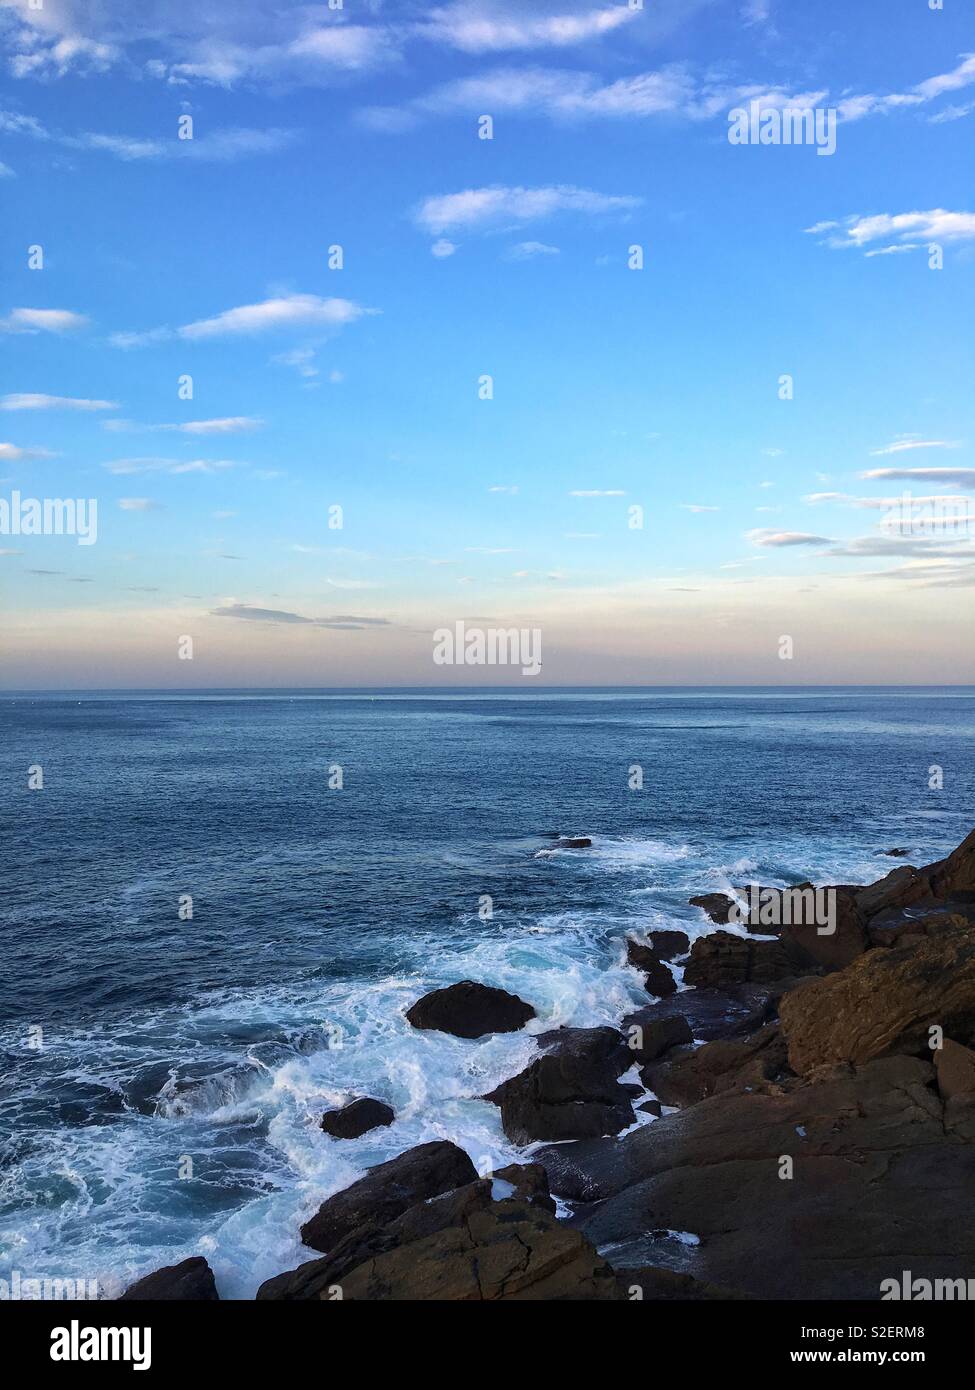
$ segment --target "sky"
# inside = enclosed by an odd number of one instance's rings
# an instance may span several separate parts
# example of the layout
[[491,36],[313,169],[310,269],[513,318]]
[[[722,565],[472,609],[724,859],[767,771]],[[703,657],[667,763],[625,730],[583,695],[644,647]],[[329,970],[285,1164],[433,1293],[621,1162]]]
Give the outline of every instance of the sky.
[[[252,0],[0,0],[0,498],[94,500],[95,536],[0,534],[0,686],[5,689],[682,684],[961,684],[975,679],[971,618],[975,582],[973,364],[975,21],[962,0],[657,0],[297,4]],[[433,633],[453,624],[538,630],[543,669],[435,665]],[[774,141],[783,109],[820,113],[820,144]],[[765,123],[769,142],[732,143],[735,111]]]

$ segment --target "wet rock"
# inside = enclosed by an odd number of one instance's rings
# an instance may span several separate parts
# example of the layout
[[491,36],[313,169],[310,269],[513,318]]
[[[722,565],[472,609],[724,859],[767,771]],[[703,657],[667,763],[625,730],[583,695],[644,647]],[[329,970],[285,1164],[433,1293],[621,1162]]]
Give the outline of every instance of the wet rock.
[[360,1180],[326,1200],[315,1215],[300,1228],[303,1242],[314,1250],[329,1251],[358,1226],[389,1223],[412,1206],[475,1180],[478,1174],[466,1152],[447,1141],[436,1141],[415,1147],[380,1165],[370,1168]]
[[[856,904],[860,889],[848,886],[840,886],[831,890],[835,895],[833,902],[835,916],[833,922],[824,924],[804,918],[800,921],[781,927],[780,938],[794,969],[812,969],[820,967],[827,971],[842,970],[867,950],[869,943],[864,917]],[[833,932],[821,932],[820,925],[833,925]]]
[[748,1040],[715,1040],[697,1049],[679,1048],[662,1060],[642,1068],[641,1079],[663,1104],[670,1106],[688,1106],[712,1095],[733,1091],[774,1091],[783,1075],[793,1076],[788,1066],[786,1046],[777,1025],[768,1025]]
[[908,856],[909,850],[905,848],[890,848],[892,849],[878,851],[877,854],[892,857],[897,857],[899,858]]
[[497,1197],[497,1181],[508,1184],[512,1188],[511,1196],[554,1214],[556,1210],[556,1204],[550,1193],[547,1173],[542,1165],[535,1163],[512,1164],[496,1170],[492,1175],[495,1185],[492,1193]]
[[354,1139],[378,1127],[389,1126],[394,1122],[395,1114],[391,1107],[377,1100],[370,1098],[359,1098],[338,1109],[325,1112],[322,1117],[321,1128],[330,1135],[337,1138]]
[[655,1099],[649,1099],[636,1106],[637,1111],[659,1117],[662,1115],[662,1106],[660,1101]]
[[119,1301],[217,1301],[219,1297],[212,1270],[205,1258],[197,1256],[187,1259],[175,1265],[160,1268],[131,1285],[120,1297]]
[[956,928],[913,944],[902,943],[889,949],[869,951],[841,972],[807,984],[785,995],[779,1005],[783,1031],[787,1039],[790,1065],[798,1074],[807,1074],[815,1068],[843,1063],[861,1064],[891,1053],[921,1053],[927,1050],[928,1029],[936,1023],[954,1037],[971,1037],[975,1024],[975,929]]
[[727,894],[715,892],[691,897],[688,901],[690,905],[701,908],[713,922],[719,925],[724,925],[728,923],[731,910],[735,904],[734,899]]
[[489,1033],[502,1033],[516,1031],[535,1016],[535,1010],[529,1004],[507,991],[467,980],[431,992],[421,998],[406,1013],[407,1020],[418,1029],[441,1031],[465,1038],[476,1038]]
[[558,841],[558,847],[563,848],[578,849],[591,847],[592,843],[591,838],[578,836],[580,837],[560,837]]
[[875,946],[891,946],[900,943],[906,937],[933,936],[950,929],[969,925],[969,919],[962,914],[944,911],[926,912],[921,909],[909,908],[904,910],[891,909],[874,916],[870,921],[868,932],[870,943]]
[[745,1300],[752,1297],[736,1289],[717,1286],[664,1267],[643,1266],[635,1268],[617,1269],[616,1275],[619,1288],[626,1300],[675,1301],[714,1301]]
[[627,963],[643,972],[645,979],[645,986],[648,992],[659,997],[666,997],[676,992],[677,987],[676,982],[670,970],[661,960],[653,948],[627,937]]
[[549,1050],[484,1098],[500,1107],[504,1132],[515,1143],[523,1144],[539,1140],[563,1140],[616,1133],[633,1123],[632,1100],[617,1078],[633,1061],[616,1029],[565,1029],[539,1036],[540,1044],[549,1039]]
[[651,930],[648,935],[649,943],[656,957],[661,961],[671,961],[678,957],[685,955],[690,950],[690,938],[685,932],[674,929]]
[[627,1044],[631,1060],[643,1063],[648,1063],[660,1057],[673,1047],[691,1043],[693,1039],[691,1028],[685,1016],[678,1014],[660,1017],[651,1008],[641,1012],[640,1021],[630,1023],[627,1036]]
[[613,1271],[585,1239],[536,1204],[513,1199],[494,1200],[491,1180],[481,1180],[412,1208],[390,1222],[353,1230],[329,1255],[266,1282],[257,1293],[260,1300],[334,1300],[340,1295],[343,1301],[612,1301],[621,1298]]
[[796,968],[779,940],[754,940],[727,932],[716,932],[694,941],[684,973],[684,984],[707,989],[721,989],[744,983],[766,983],[796,975]]

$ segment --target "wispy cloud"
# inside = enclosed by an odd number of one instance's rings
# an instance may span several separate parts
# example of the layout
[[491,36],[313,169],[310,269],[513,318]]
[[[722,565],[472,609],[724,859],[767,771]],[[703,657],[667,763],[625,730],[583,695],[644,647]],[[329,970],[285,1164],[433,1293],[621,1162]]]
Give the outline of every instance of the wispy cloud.
[[[894,239],[894,246],[901,247],[930,243],[965,241],[975,238],[975,213],[950,211],[939,208],[926,211],[916,211],[894,214],[885,213],[868,216],[852,215],[840,221],[819,222],[805,229],[808,234],[818,235],[827,233],[823,244],[835,249],[865,249],[876,241]],[[893,247],[887,246],[882,249],[889,253]]]
[[0,446],[0,461],[19,461],[24,459],[47,458],[55,457],[52,453],[42,448],[21,447],[8,442],[2,442]]
[[59,334],[76,331],[86,326],[90,320],[85,316],[65,309],[14,308],[5,318],[0,319],[0,332],[17,333],[30,333],[47,332]]
[[348,615],[341,615],[317,618],[307,617],[291,611],[267,608],[235,602],[211,610],[210,616],[221,617],[270,624],[313,626],[339,630],[360,630],[373,627],[386,627],[391,625],[387,619]]
[[93,412],[118,409],[118,402],[103,400],[65,397],[35,393],[11,393],[0,398],[0,409],[7,411],[40,410],[67,410]]
[[522,6],[499,14],[499,7],[457,3],[432,12],[430,19],[419,31],[425,38],[474,54],[510,50],[571,46],[593,40],[613,31],[638,17],[639,11],[618,3],[590,9],[580,14],[533,15]]
[[752,544],[763,547],[782,548],[829,544],[829,537],[803,532],[774,530],[765,528],[756,528],[748,532],[746,537]]
[[570,185],[559,185],[530,188],[498,186],[475,188],[453,193],[428,197],[415,209],[414,218],[420,227],[434,234],[460,228],[488,228],[508,223],[522,223],[547,218],[558,213],[568,212],[585,215],[593,215],[626,212],[642,204],[642,198],[626,195],[609,195]]
[[161,510],[161,504],[152,499],[143,497],[121,498],[118,503],[120,509],[126,511],[145,512],[157,510]]
[[930,483],[944,483],[966,488],[975,488],[975,468],[955,468],[923,467],[921,468],[884,468],[868,470],[858,475],[864,479],[890,479],[909,480]]
[[902,437],[887,445],[870,451],[871,456],[885,456],[918,449],[947,448],[953,448],[960,447],[961,441],[932,440],[925,440],[912,436],[910,437]]
[[178,460],[151,457],[149,458],[128,458],[109,462],[103,465],[111,474],[123,476],[153,473],[163,473],[177,475],[204,473],[214,473],[239,466],[236,462],[227,460]]
[[342,298],[323,298],[310,294],[290,294],[228,309],[212,317],[195,321],[175,329],[161,327],[142,332],[125,332],[113,334],[109,340],[113,346],[125,349],[141,347],[176,337],[187,341],[197,341],[230,336],[246,336],[292,328],[334,329],[353,322],[364,316],[381,312]]

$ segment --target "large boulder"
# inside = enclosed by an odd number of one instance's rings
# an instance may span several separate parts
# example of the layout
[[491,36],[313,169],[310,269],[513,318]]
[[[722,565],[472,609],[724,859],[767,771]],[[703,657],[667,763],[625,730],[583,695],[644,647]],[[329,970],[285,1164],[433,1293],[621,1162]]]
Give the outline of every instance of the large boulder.
[[675,929],[657,929],[649,932],[649,944],[655,955],[661,961],[671,961],[686,954],[690,948],[690,939],[686,932]]
[[419,999],[406,1013],[407,1020],[418,1029],[442,1031],[462,1038],[475,1038],[491,1033],[515,1032],[536,1015],[531,1005],[505,990],[467,980],[431,992]]
[[143,1277],[124,1291],[118,1301],[217,1301],[219,1297],[213,1273],[205,1257],[194,1256],[172,1266],[163,1267]]
[[390,1126],[394,1121],[395,1115],[391,1107],[375,1099],[364,1097],[355,1100],[338,1109],[325,1112],[322,1117],[321,1128],[332,1137],[348,1139],[356,1138],[378,1127]]
[[797,1073],[806,1074],[820,1067],[846,1063],[859,1065],[890,1053],[926,1053],[929,1028],[938,1024],[948,1036],[968,1039],[975,1029],[975,931],[966,927],[864,954],[843,971],[812,982],[785,995],[779,1005],[783,1031],[787,1039],[790,1065]]
[[642,1063],[652,1062],[666,1053],[672,1048],[692,1043],[693,1033],[686,1017],[681,1014],[657,1015],[652,1007],[642,1013],[639,1021],[632,1021],[628,1026],[627,1044],[632,1060]]
[[858,889],[848,886],[840,886],[826,891],[835,894],[835,917],[831,924],[833,931],[821,931],[819,922],[805,920],[784,925],[780,933],[780,939],[787,954],[795,969],[802,970],[821,968],[828,972],[843,969],[867,950],[869,943],[864,918],[857,905]]
[[909,865],[900,866],[882,879],[861,890],[857,898],[857,906],[866,919],[893,908],[905,909],[918,904],[927,905],[949,902],[971,902],[975,897],[975,830],[946,858],[916,869]]
[[303,1242],[313,1249],[327,1252],[358,1226],[389,1223],[412,1206],[475,1180],[477,1176],[473,1163],[464,1151],[448,1141],[434,1141],[413,1148],[384,1163],[371,1168],[356,1183],[327,1199],[316,1214],[300,1228]]
[[381,1301],[610,1301],[622,1298],[611,1268],[582,1237],[537,1204],[513,1198],[495,1199],[493,1180],[479,1180],[434,1200],[416,1205],[389,1223],[374,1223],[350,1232],[325,1259],[314,1261],[264,1283],[256,1295],[260,1300]]
[[692,946],[689,960],[684,970],[684,984],[707,989],[722,989],[744,983],[768,983],[795,975],[796,968],[780,940],[757,940],[727,932],[719,931],[697,939]]
[[565,1029],[539,1036],[539,1042],[551,1049],[530,1063],[528,1067],[484,1097],[500,1107],[504,1132],[515,1143],[524,1144],[539,1140],[565,1140],[617,1133],[635,1122],[630,1095],[617,1079],[633,1060],[617,1030],[609,1028]]
[[734,898],[727,894],[720,892],[712,892],[691,897],[688,901],[689,905],[701,908],[712,921],[719,925],[724,925],[728,923],[730,913],[735,904]]
[[975,1099],[975,1053],[971,1049],[949,1039],[944,1039],[942,1047],[934,1052],[935,1067],[939,1092],[945,1101],[952,1101],[964,1097]]

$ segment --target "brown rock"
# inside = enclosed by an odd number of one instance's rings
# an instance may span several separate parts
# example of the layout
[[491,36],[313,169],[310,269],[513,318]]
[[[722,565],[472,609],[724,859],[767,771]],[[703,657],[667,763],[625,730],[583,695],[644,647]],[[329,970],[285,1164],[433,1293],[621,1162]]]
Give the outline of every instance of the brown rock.
[[672,973],[651,948],[628,938],[627,943],[627,963],[644,972],[645,978],[645,986],[650,993],[660,997],[666,997],[676,992],[677,986]]
[[642,1013],[639,1021],[630,1021],[627,1042],[631,1060],[643,1063],[654,1061],[673,1047],[691,1043],[693,1035],[687,1020],[683,1015],[655,1016],[654,1009],[650,1008]]
[[702,988],[721,989],[747,982],[767,983],[794,975],[796,968],[779,940],[754,940],[726,932],[716,932],[694,941],[689,961],[684,970],[684,983]]
[[652,930],[648,935],[650,946],[658,959],[662,961],[671,961],[678,957],[686,954],[690,948],[690,938],[685,932],[674,929]]
[[975,1097],[975,1052],[968,1048],[946,1038],[941,1048],[934,1051],[935,1067],[939,1091],[945,1102],[967,1097]]
[[343,1301],[609,1301],[621,1298],[612,1270],[584,1238],[537,1205],[513,1199],[493,1200],[491,1180],[481,1180],[411,1209],[392,1222],[352,1231],[326,1259],[315,1261],[266,1282],[257,1293],[260,1300],[335,1300],[340,1292]]
[[929,1026],[938,1024],[948,1033],[969,1037],[975,1025],[975,930],[958,928],[918,942],[915,947],[901,944],[888,950],[871,950],[841,972],[810,983],[783,996],[779,1007],[783,1031],[787,1039],[790,1065],[798,1074],[806,1074],[816,1068],[844,1063],[857,1065],[891,1053],[918,1053],[925,1049]]
[[742,1041],[716,1040],[696,1049],[682,1048],[669,1054],[665,1060],[643,1067],[641,1078],[663,1104],[670,1106],[691,1105],[709,1096],[730,1091],[759,1091],[772,1089],[785,1072],[791,1075],[787,1065],[786,1047],[777,1025],[768,1025],[751,1038]]
[[519,1200],[537,1206],[555,1215],[556,1204],[550,1193],[547,1174],[543,1166],[536,1163],[508,1165],[493,1172],[493,1179],[508,1183],[514,1189],[513,1196]]
[[708,893],[692,897],[688,901],[690,905],[700,907],[714,923],[721,925],[727,924],[730,912],[734,904],[734,899],[725,893]]
[[617,1078],[633,1062],[615,1028],[594,1029],[565,1029],[539,1036],[539,1043],[550,1042],[550,1050],[529,1064],[527,1068],[484,1097],[501,1108],[503,1130],[513,1142],[522,1144],[540,1140],[568,1140],[616,1133],[632,1124],[634,1119],[630,1096]]
[[350,1139],[357,1138],[375,1128],[392,1125],[395,1118],[394,1111],[387,1105],[374,1099],[364,1097],[353,1101],[338,1109],[332,1110],[324,1113],[321,1122],[321,1128],[332,1137]]

